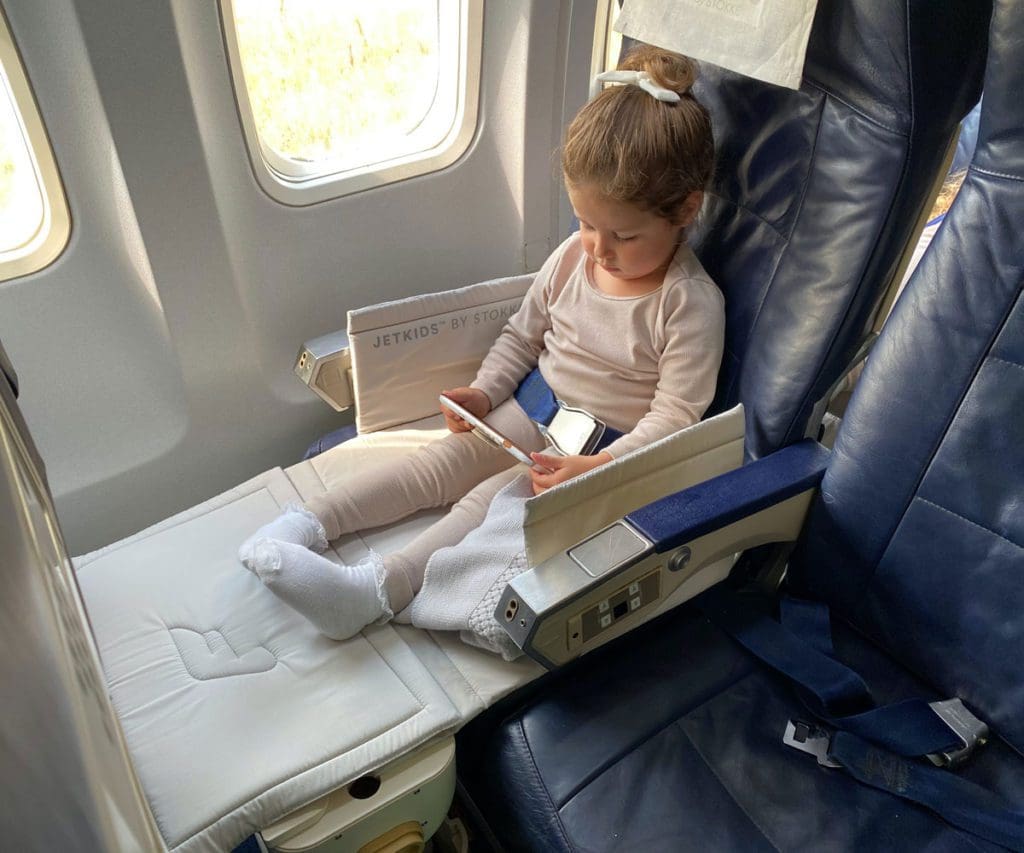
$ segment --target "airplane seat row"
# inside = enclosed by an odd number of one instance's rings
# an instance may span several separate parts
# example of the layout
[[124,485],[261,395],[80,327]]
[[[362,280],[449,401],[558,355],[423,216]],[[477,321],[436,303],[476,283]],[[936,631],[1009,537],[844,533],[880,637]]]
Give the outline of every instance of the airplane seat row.
[[539,695],[478,719],[459,733],[462,791],[491,832],[509,850],[1024,850],[1024,592],[1019,582],[1024,572],[1024,455],[1017,426],[1024,403],[1024,199],[1024,113],[1018,96],[1024,77],[1018,58],[1024,39],[1024,8],[1011,0],[998,1],[992,18],[977,150],[959,197],[880,336],[844,418],[820,488],[790,562],[783,596],[721,586],[557,674]]

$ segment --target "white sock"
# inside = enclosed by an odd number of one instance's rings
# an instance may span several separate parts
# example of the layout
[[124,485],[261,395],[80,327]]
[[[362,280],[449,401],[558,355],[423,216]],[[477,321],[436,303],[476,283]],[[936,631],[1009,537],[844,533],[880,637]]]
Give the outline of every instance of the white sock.
[[298,504],[291,503],[286,505],[282,514],[262,527],[244,541],[240,547],[238,554],[240,561],[252,571],[253,551],[255,543],[262,538],[300,545],[321,554],[328,545],[325,529],[318,518],[309,510]]
[[252,562],[248,566],[266,586],[287,604],[310,620],[320,631],[331,639],[344,640],[354,635],[372,622],[385,621],[393,616],[384,587],[383,564],[380,555],[372,552],[367,560],[354,566],[338,565],[300,545],[276,540],[259,539],[254,543]]

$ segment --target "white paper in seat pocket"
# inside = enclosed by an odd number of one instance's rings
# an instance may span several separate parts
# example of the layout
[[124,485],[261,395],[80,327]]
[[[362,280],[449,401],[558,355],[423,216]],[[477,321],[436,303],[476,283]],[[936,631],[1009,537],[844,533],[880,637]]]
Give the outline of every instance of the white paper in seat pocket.
[[796,89],[800,86],[810,30],[818,0],[674,0],[625,0],[616,28],[624,35],[741,73],[769,83]]

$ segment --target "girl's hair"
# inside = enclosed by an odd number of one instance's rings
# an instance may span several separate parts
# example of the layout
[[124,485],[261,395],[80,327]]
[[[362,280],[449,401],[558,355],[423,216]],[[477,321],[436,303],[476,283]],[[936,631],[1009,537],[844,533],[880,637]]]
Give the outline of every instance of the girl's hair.
[[561,157],[564,177],[568,186],[594,185],[609,199],[632,204],[674,222],[689,194],[706,188],[714,167],[714,143],[709,112],[689,91],[698,74],[696,63],[685,56],[649,46],[637,46],[619,63],[619,70],[647,71],[653,82],[682,96],[677,103],[661,102],[636,85],[618,85],[605,88],[579,111],[567,130]]

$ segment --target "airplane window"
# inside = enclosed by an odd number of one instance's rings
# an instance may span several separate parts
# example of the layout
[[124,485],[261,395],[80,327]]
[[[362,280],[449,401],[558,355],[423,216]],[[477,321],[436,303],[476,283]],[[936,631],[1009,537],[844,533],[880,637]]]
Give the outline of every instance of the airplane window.
[[55,259],[66,245],[70,230],[66,202],[49,143],[5,19],[0,15],[0,281],[37,271]]
[[308,204],[448,166],[466,149],[475,128],[482,0],[333,0],[222,0],[224,27],[243,121],[258,179],[270,195],[288,204]]

